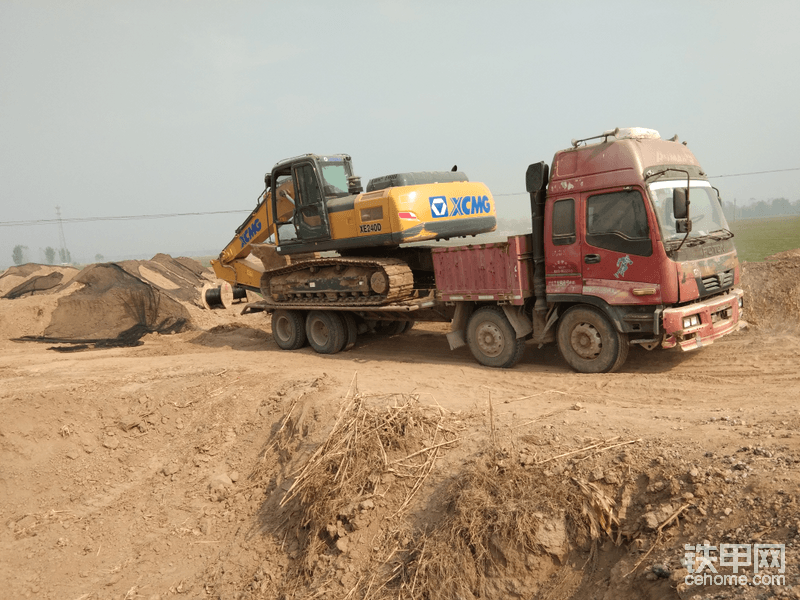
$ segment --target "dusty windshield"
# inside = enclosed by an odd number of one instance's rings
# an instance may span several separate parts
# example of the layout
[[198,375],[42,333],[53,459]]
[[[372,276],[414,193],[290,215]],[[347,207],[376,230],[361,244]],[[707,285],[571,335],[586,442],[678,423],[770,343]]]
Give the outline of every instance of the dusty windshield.
[[347,171],[343,162],[330,162],[326,163],[322,163],[322,174],[324,182],[324,193],[326,197],[342,197],[348,195]]
[[[692,230],[686,240],[699,239],[709,236],[723,238],[729,237],[728,225],[725,218],[715,190],[711,186],[709,182],[700,180],[692,180],[690,190],[690,201],[689,216],[692,222]],[[651,199],[661,229],[662,239],[666,242],[683,240],[686,234],[676,232],[676,222],[673,211],[673,189],[686,187],[686,180],[661,181],[649,185]]]

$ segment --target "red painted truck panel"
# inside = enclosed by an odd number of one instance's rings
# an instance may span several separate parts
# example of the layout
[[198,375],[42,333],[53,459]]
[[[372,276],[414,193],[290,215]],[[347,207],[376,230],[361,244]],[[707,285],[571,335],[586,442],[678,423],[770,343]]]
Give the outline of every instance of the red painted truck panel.
[[454,247],[444,247],[436,248],[432,250],[437,290],[444,301],[481,300],[507,301],[516,305],[522,305],[527,297],[531,296],[532,264],[530,235],[511,236],[504,242]]

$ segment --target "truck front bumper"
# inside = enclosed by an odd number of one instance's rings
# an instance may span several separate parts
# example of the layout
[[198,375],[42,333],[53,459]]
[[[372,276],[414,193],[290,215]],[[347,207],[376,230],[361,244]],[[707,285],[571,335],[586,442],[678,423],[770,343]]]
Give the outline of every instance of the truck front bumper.
[[[662,314],[665,337],[662,343],[662,348],[671,348],[678,345],[685,351],[696,349],[711,344],[714,340],[743,328],[747,324],[741,319],[743,290],[735,288],[723,295],[682,307],[665,309]],[[696,316],[699,321],[697,324],[686,327],[687,321],[692,320]]]

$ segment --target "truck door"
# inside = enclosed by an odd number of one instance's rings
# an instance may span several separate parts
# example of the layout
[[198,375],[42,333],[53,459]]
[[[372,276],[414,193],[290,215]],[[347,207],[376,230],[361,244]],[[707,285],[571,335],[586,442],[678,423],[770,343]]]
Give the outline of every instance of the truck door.
[[645,201],[639,189],[628,187],[610,191],[581,193],[583,224],[582,254],[583,294],[602,298],[610,305],[657,304],[661,302],[660,265],[654,249]]
[[302,163],[293,167],[294,180],[297,186],[297,192],[294,220],[299,239],[303,241],[329,239],[330,231],[326,207],[324,203],[324,196],[321,192],[316,171],[312,163]]
[[559,294],[582,294],[582,246],[578,238],[576,223],[576,208],[578,197],[557,198],[546,206],[544,232],[546,276],[546,289],[548,295]]

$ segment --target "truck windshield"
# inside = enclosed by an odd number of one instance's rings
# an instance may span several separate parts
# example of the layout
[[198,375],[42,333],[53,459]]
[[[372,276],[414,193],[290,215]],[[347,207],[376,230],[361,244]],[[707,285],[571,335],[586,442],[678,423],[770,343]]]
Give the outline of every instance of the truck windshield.
[[[690,185],[690,201],[689,216],[692,222],[692,230],[686,240],[699,239],[708,236],[726,238],[731,236],[730,232],[715,190],[711,186],[709,182],[701,180],[691,180]],[[673,211],[673,189],[686,187],[686,179],[681,180],[659,181],[649,185],[651,199],[660,227],[663,239],[665,243],[673,241],[680,242],[687,234],[676,232],[676,222]]]
[[324,185],[324,193],[326,197],[343,197],[348,195],[347,171],[343,162],[336,163],[321,163]]

